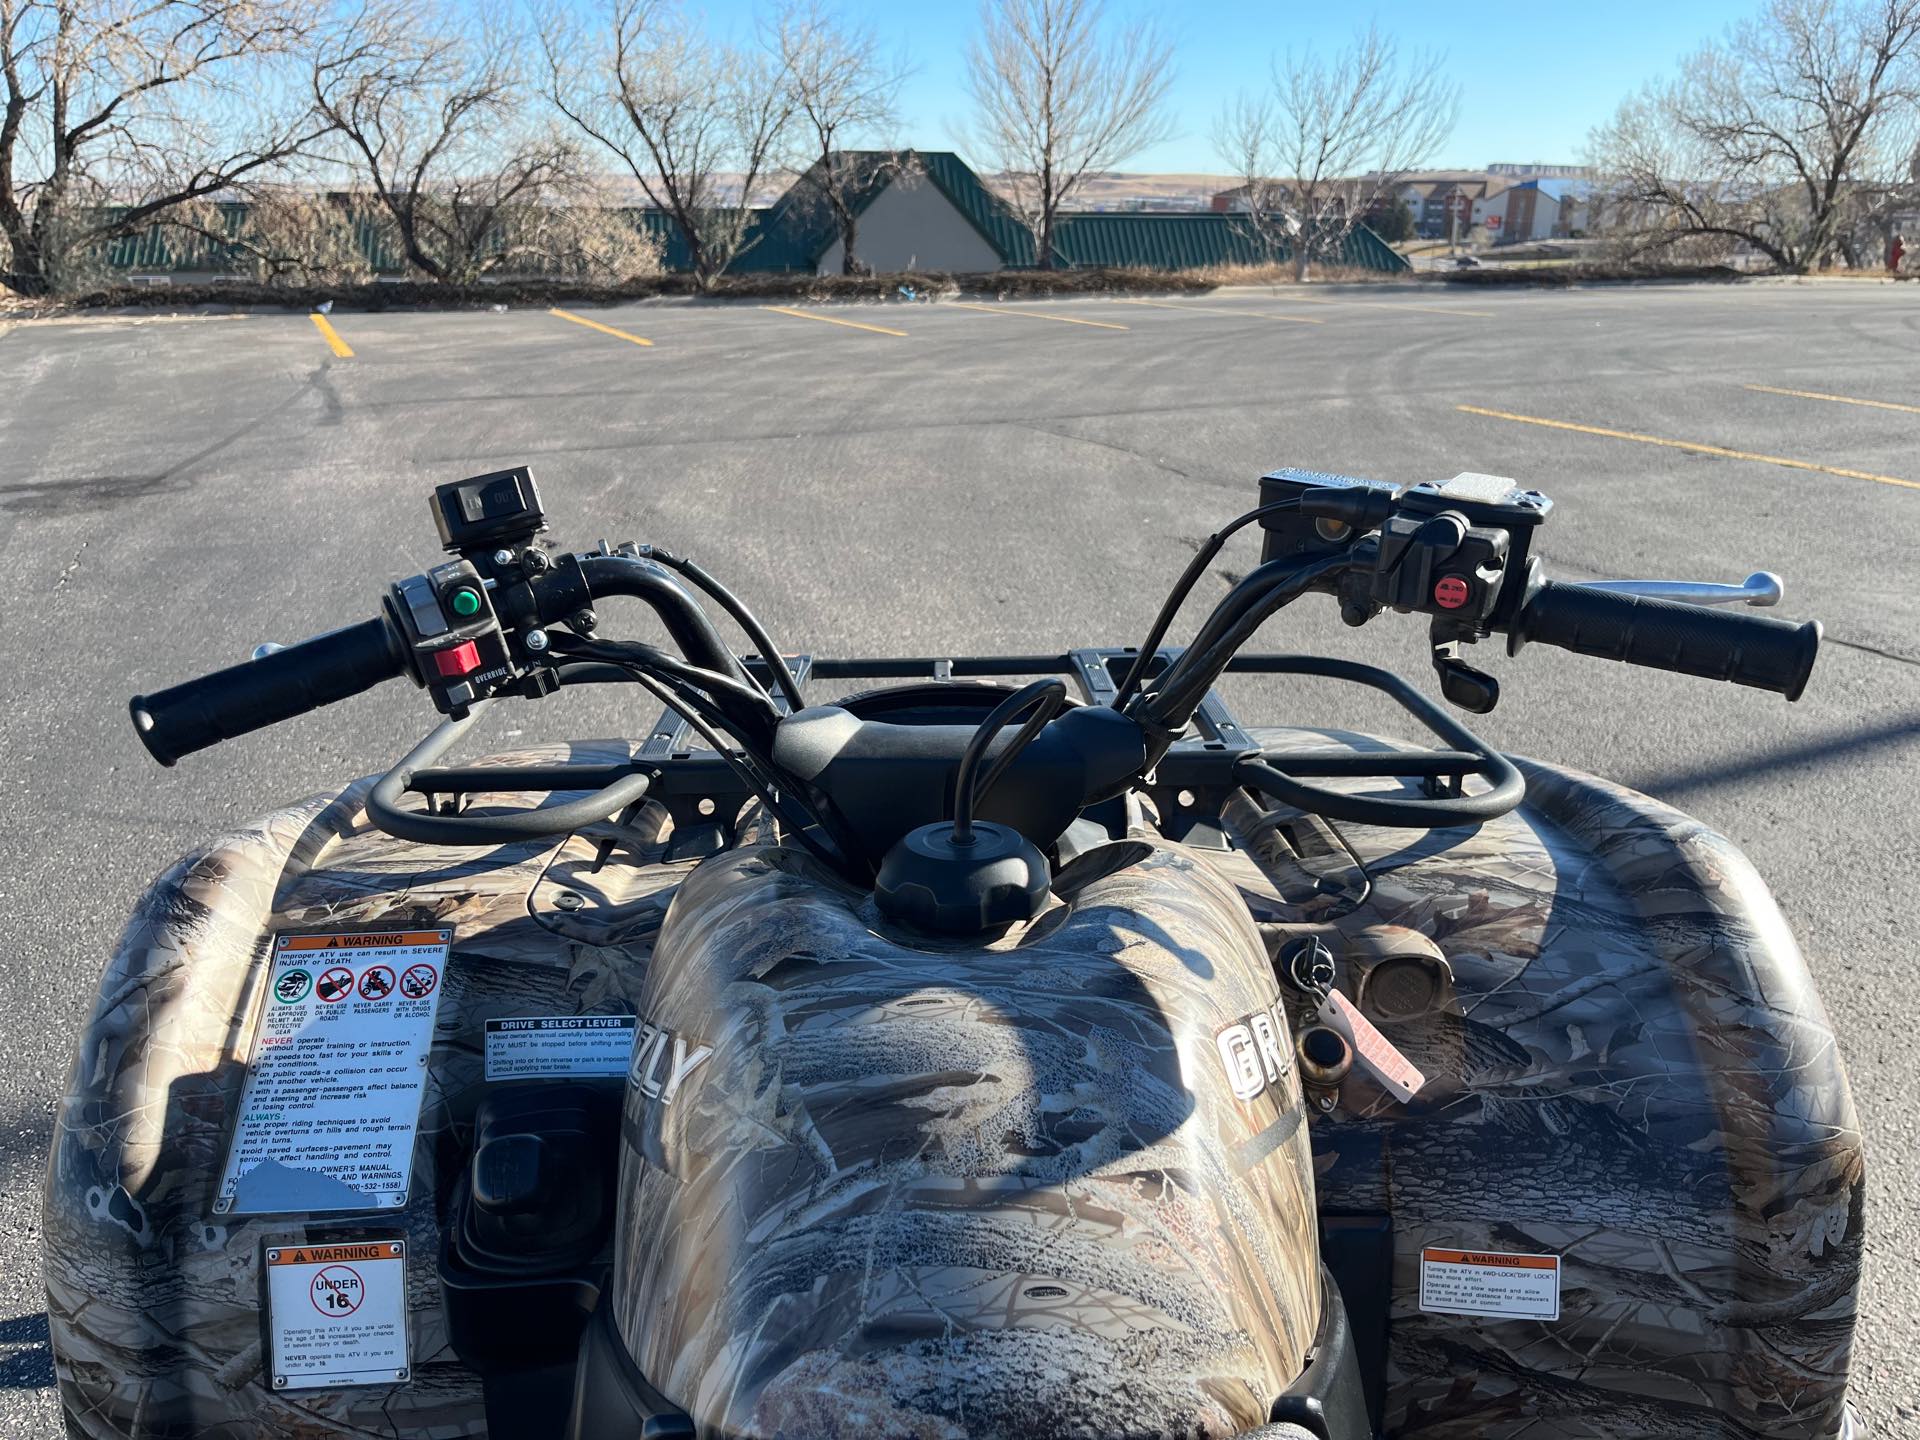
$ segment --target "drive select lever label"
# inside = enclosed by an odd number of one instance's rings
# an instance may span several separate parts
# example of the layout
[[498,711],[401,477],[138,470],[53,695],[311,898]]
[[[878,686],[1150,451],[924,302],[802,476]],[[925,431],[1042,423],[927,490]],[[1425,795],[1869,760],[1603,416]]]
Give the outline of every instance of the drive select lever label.
[[305,1213],[401,1208],[407,1201],[417,1124],[451,930],[376,933],[276,936],[263,1009],[256,1029],[240,1109],[214,1206],[220,1214]]
[[1560,1293],[1560,1260],[1559,1256],[1468,1251],[1426,1247],[1421,1252],[1419,1308],[1424,1312],[1474,1316],[1558,1320]]
[[488,1082],[539,1077],[622,1077],[627,1073],[637,1029],[637,1018],[631,1015],[590,1015],[563,1017],[530,1017],[491,1019],[485,1023],[485,1078]]
[[271,1246],[266,1250],[272,1386],[278,1390],[402,1383],[409,1377],[406,1290],[405,1241],[397,1237],[361,1243]]

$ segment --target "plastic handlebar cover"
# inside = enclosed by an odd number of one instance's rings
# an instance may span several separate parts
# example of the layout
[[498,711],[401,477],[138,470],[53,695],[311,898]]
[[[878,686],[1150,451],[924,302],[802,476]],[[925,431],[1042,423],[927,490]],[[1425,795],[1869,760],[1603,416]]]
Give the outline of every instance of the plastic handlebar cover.
[[1818,621],[1794,622],[1610,592],[1575,584],[1548,581],[1530,595],[1509,629],[1509,654],[1530,642],[1549,644],[1579,653],[1777,692],[1790,701],[1799,699],[1815,662],[1822,632]]
[[148,695],[136,695],[128,705],[140,741],[161,765],[172,766],[179,757],[350,697],[406,672],[404,653],[386,618],[380,618],[325,634],[245,663]]

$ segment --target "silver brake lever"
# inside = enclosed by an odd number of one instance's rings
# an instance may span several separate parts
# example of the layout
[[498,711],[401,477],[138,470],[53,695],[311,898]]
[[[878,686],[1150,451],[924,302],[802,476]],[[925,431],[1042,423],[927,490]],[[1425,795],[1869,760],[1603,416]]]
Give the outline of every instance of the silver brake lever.
[[1770,607],[1778,604],[1784,596],[1784,581],[1774,572],[1761,571],[1750,575],[1740,586],[1680,581],[1644,580],[1614,580],[1578,582],[1583,588],[1704,606],[1744,603],[1755,607]]

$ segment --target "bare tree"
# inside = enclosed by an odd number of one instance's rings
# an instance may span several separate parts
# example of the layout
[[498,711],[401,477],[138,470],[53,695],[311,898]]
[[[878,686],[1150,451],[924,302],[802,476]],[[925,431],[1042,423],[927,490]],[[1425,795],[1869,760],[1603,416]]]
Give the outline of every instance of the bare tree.
[[345,284],[365,283],[373,278],[371,258],[361,243],[351,206],[300,184],[266,183],[248,186],[243,204],[231,204],[205,199],[184,202],[168,210],[160,222],[170,243],[197,244],[224,267],[268,285]]
[[1243,177],[1251,209],[1265,210],[1270,234],[1277,213],[1291,237],[1296,279],[1306,279],[1313,259],[1339,256],[1349,233],[1452,133],[1458,111],[1459,86],[1446,78],[1443,57],[1421,54],[1403,62],[1395,43],[1371,27],[1331,57],[1308,51],[1274,59],[1270,94],[1233,100],[1215,127],[1216,147]]
[[[672,0],[604,0],[594,27],[582,25],[571,11],[557,4],[543,12],[541,30],[552,100],[574,125],[621,161],[654,208],[669,216],[685,248],[688,263],[702,285],[710,285],[750,243],[750,201],[767,174],[790,118],[792,101],[776,59],[759,50],[728,46],[700,30]],[[723,191],[720,176],[738,175],[738,194]]]
[[1108,25],[1102,0],[985,0],[980,33],[967,55],[967,85],[977,108],[973,142],[999,169],[1011,203],[1035,238],[1036,264],[1044,270],[1053,264],[1058,217],[1090,174],[1111,168],[1172,134],[1162,106],[1172,78],[1171,43],[1145,20],[1121,28]]
[[772,37],[788,90],[793,113],[795,202],[823,207],[831,216],[842,240],[842,271],[849,276],[861,272],[857,252],[858,203],[863,192],[887,180],[907,178],[908,153],[896,148],[858,148],[888,141],[898,121],[897,96],[906,68],[883,53],[871,28],[848,24],[814,2],[781,14]]
[[1216,153],[1241,181],[1237,201],[1238,217],[1270,262],[1278,259],[1293,232],[1293,221],[1286,208],[1287,190],[1271,175],[1274,162],[1273,112],[1270,98],[1242,93],[1230,100],[1214,122],[1213,141]]
[[170,210],[270,172],[303,150],[326,127],[270,67],[286,58],[316,27],[320,0],[0,0],[0,235],[9,254],[7,282],[22,290],[43,291],[58,284],[65,270],[109,240],[143,231]]
[[531,120],[525,66],[527,39],[506,12],[494,7],[465,12],[426,7],[409,0],[365,0],[332,24],[314,54],[310,81],[315,108],[334,126],[347,164],[364,181],[392,226],[409,266],[434,279],[463,283],[518,259],[509,243],[516,214],[559,198],[582,178],[578,150],[570,139]]
[[1686,61],[1679,78],[1650,86],[1623,104],[1611,123],[1596,131],[1590,144],[1612,215],[1642,249],[1752,247],[1780,269],[1796,273],[1821,266],[1852,243],[1850,232],[1911,198],[1915,189],[1916,127],[1920,122],[1920,0],[1772,0],[1757,18],[1739,25]]

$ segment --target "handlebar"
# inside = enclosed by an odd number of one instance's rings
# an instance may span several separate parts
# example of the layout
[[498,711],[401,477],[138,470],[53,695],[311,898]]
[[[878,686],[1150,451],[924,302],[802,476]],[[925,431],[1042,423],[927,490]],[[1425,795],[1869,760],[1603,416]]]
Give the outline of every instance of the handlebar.
[[407,672],[406,652],[389,619],[381,617],[322,635],[229,668],[147,695],[135,695],[128,706],[137,736],[156,760],[170,768],[180,757],[350,697]]
[[1549,644],[1578,653],[1777,692],[1792,702],[1801,695],[1816,659],[1822,632],[1819,621],[1793,622],[1763,616],[1707,609],[1648,597],[1627,595],[1563,582],[1545,581],[1529,593],[1508,629],[1508,652],[1515,655],[1529,641]]
[[[569,682],[633,680],[675,709],[768,805],[797,828],[835,836],[834,854],[855,856],[839,839],[845,796],[782,758],[783,710],[734,653],[679,577],[715,598],[777,670],[780,653],[747,609],[698,565],[636,544],[555,558],[531,542],[545,522],[529,475],[519,470],[439,487],[435,522],[454,557],[391,586],[380,617],[129,702],[138,738],[160,764],[349,697],[404,673],[423,686],[450,723],[379,783],[367,802],[375,822],[395,835],[443,843],[491,843],[575,828],[642,800],[652,780],[635,771],[592,796],[510,816],[452,816],[401,809],[409,771],[458,737],[474,709],[507,694],[538,698]],[[1262,478],[1262,504],[1209,539],[1162,608],[1151,637],[1102,714],[1128,719],[1127,776],[1144,779],[1177,742],[1234,656],[1275,611],[1312,591],[1334,596],[1350,626],[1387,612],[1427,615],[1443,694],[1481,714],[1497,701],[1498,683],[1459,660],[1458,647],[1506,633],[1510,654],[1535,641],[1585,654],[1800,696],[1817,657],[1821,626],[1698,608],[1651,596],[1544,580],[1530,543],[1551,502],[1512,481],[1472,473],[1410,488],[1283,470]],[[1517,804],[1525,787],[1504,758],[1400,696],[1453,746],[1421,796],[1352,794],[1307,784],[1276,764],[1252,759],[1235,774],[1238,782],[1326,815],[1385,825],[1474,823]],[[1183,651],[1152,673],[1167,624],[1225,538],[1257,518],[1265,531],[1261,565],[1238,581]],[[654,611],[680,655],[639,643],[595,640],[598,599],[633,597]],[[947,791],[942,756],[932,755],[934,806]],[[788,682],[786,716],[803,708],[798,686]],[[1303,775],[1319,774],[1311,757],[1287,757]],[[1486,793],[1463,793],[1469,774],[1489,782]],[[1116,794],[1103,779],[1085,798]]]

